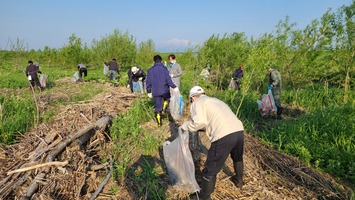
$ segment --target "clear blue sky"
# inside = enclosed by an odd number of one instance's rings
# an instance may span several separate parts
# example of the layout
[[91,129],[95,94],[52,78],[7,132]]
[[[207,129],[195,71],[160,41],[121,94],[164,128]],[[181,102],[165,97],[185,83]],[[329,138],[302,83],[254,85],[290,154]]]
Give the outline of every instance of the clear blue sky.
[[18,38],[29,49],[43,49],[44,45],[53,48],[60,48],[67,44],[70,36],[74,34],[90,46],[93,39],[99,39],[113,33],[116,28],[123,32],[127,32],[135,38],[137,43],[150,39],[154,41],[157,51],[172,52],[176,50],[185,50],[189,45],[194,46],[202,43],[214,34],[222,35],[225,33],[244,32],[247,37],[253,36],[257,38],[265,33],[270,33],[276,30],[276,26],[280,20],[284,20],[286,16],[290,16],[290,23],[297,23],[297,28],[304,29],[313,19],[319,19],[330,7],[334,13],[342,5],[350,5],[352,0],[218,0],[181,0],[173,1],[151,0],[42,0],[0,0],[0,49],[10,49],[10,42],[15,43]]

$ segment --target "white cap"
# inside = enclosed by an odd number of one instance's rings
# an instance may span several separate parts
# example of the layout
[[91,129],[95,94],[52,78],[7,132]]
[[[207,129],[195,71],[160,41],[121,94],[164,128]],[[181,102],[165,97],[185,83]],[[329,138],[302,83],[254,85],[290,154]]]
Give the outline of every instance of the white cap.
[[135,73],[138,71],[138,67],[135,66],[131,68],[131,70],[134,74]]
[[205,91],[199,86],[193,86],[195,87],[191,88],[189,96],[191,97],[196,95],[199,94],[205,93]]

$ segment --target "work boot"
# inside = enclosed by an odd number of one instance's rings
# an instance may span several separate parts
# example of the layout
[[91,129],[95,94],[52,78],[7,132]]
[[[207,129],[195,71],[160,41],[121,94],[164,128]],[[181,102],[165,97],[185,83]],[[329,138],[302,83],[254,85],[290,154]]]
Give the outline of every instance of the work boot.
[[211,199],[211,195],[214,190],[216,181],[216,176],[211,176],[203,175],[201,185],[201,191],[199,195],[199,199],[204,200],[209,200]]
[[231,180],[237,188],[242,188],[243,184],[243,178],[242,180],[243,174],[243,161],[238,161],[240,162],[234,162],[233,165],[234,163],[234,168],[236,175],[232,176],[231,179]]
[[168,105],[168,103],[169,103],[166,99],[163,104],[163,110],[162,108],[163,112],[162,110],[163,114],[166,114],[167,109]]
[[277,106],[277,115],[280,116],[281,116],[283,109],[281,106]]
[[162,125],[161,114],[160,113],[156,113],[156,116],[158,127],[161,127]]

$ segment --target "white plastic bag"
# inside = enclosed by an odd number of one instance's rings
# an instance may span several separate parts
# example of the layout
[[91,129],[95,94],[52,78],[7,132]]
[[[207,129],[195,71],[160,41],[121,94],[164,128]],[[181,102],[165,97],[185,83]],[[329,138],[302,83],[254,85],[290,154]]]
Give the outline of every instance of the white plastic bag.
[[200,188],[196,181],[195,176],[195,169],[191,153],[189,147],[189,133],[183,131],[179,126],[179,135],[174,141],[170,142],[168,141],[164,143],[163,148],[163,152],[164,158],[170,178],[174,187],[178,190],[187,192],[192,193],[196,192],[200,190]]
[[103,73],[106,77],[108,75],[109,71],[109,69],[107,65],[105,63],[104,65]]
[[170,99],[170,103],[169,107],[170,109],[170,113],[174,120],[177,120],[181,118],[183,113],[183,105],[184,101],[182,96],[179,91],[176,91],[172,90],[172,95]]
[[74,82],[77,82],[79,78],[79,76],[78,71],[76,71],[73,76],[71,80]]
[[272,111],[277,112],[277,108],[275,104],[274,98],[271,90],[268,90],[268,93],[263,95],[262,98],[262,100],[257,100],[258,108],[262,116],[264,116],[269,115]]
[[40,77],[40,81],[41,87],[45,88],[46,87],[46,83],[47,75],[41,74]]

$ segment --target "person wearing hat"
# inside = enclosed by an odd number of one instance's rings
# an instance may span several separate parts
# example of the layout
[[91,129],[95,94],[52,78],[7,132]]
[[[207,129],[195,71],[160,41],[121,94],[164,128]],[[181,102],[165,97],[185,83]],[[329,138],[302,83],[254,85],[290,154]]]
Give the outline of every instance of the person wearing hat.
[[162,59],[160,55],[155,55],[153,59],[154,61],[154,65],[150,68],[149,68],[147,72],[146,83],[146,88],[148,95],[149,98],[154,98],[155,110],[154,108],[155,114],[155,115],[158,125],[158,127],[162,126],[161,115],[163,110],[167,109],[168,102],[171,96],[170,95],[170,88],[172,88],[176,91],[179,91],[178,87],[174,84],[169,73],[168,69],[162,63]]
[[170,54],[168,57],[170,63],[168,69],[170,73],[170,75],[175,85],[179,88],[180,86],[180,77],[182,74],[182,72],[180,64],[176,62],[176,58],[174,54]]
[[196,132],[203,129],[211,142],[211,145],[208,151],[206,162],[202,171],[201,190],[199,194],[199,199],[209,199],[215,187],[216,179],[217,175],[224,165],[224,164],[229,154],[233,160],[235,175],[231,177],[231,181],[235,184],[236,187],[241,188],[243,184],[242,178],[243,174],[243,162],[244,140],[244,130],[243,123],[240,121],[227,104],[220,100],[206,95],[204,90],[199,86],[194,86],[190,91],[190,100],[192,103],[190,110],[191,117],[191,121],[184,122],[181,126],[182,129],[191,133]]
[[32,60],[29,60],[28,63],[29,64],[26,68],[26,69],[25,73],[27,77],[30,82],[31,86],[31,90],[34,91],[34,87],[36,83],[38,89],[41,91],[42,89],[42,87],[38,78],[37,73],[43,74],[42,73],[39,69],[39,66],[34,65]]
[[[144,87],[143,85],[146,78],[146,74],[144,72],[141,68],[137,66],[133,66],[128,72],[128,78],[129,78],[127,87],[131,89],[132,93],[133,91],[133,82],[143,81],[142,82],[142,86]],[[142,89],[143,91],[143,88]]]
[[268,87],[269,90],[271,90],[274,98],[275,104],[277,108],[277,116],[280,120],[282,112],[283,109],[281,105],[281,74],[275,69],[273,65],[270,65],[268,69],[269,73],[269,81],[270,85]]

